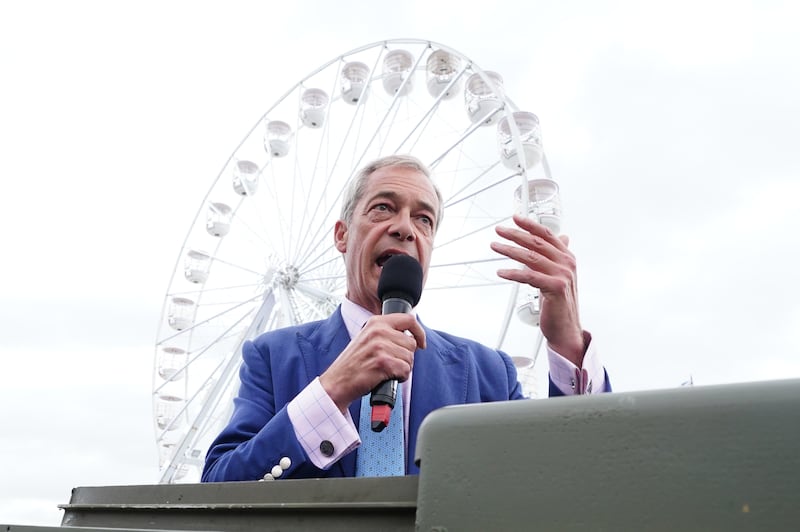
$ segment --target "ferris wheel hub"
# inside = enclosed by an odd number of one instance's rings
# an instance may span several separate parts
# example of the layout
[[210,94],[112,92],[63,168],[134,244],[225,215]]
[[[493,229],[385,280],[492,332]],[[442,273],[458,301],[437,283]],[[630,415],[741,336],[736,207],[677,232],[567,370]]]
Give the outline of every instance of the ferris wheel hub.
[[286,290],[291,290],[297,285],[300,275],[298,268],[293,265],[286,265],[286,266],[276,271],[274,277],[275,282]]

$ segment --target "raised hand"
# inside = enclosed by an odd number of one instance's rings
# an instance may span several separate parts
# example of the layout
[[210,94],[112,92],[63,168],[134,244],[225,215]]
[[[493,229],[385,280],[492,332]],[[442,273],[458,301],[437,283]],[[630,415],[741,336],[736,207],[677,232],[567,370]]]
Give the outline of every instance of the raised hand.
[[517,228],[497,226],[496,233],[501,237],[513,243],[492,242],[491,249],[521,264],[523,268],[498,270],[497,274],[502,278],[519,282],[538,288],[541,293],[540,327],[551,348],[581,368],[585,348],[583,334],[579,318],[576,264],[575,257],[568,248],[569,239],[565,236],[557,237],[546,227],[529,218],[516,215],[512,218]]

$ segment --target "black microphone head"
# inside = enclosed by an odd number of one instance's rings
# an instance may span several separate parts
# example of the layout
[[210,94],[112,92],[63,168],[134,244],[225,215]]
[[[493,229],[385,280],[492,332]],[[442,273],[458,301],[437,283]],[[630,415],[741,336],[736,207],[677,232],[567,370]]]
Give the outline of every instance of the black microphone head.
[[415,258],[405,255],[394,255],[384,263],[378,283],[378,297],[383,301],[389,298],[400,298],[409,302],[413,308],[417,305],[421,297],[423,281],[423,272],[420,264]]

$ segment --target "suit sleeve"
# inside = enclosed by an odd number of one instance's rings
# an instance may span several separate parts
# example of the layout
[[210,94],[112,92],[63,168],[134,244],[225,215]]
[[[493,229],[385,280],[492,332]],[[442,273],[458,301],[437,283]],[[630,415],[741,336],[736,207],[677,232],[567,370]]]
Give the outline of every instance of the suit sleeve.
[[234,401],[234,410],[229,423],[210,446],[201,480],[207,482],[258,480],[280,469],[279,477],[301,478],[327,476],[325,471],[319,469],[311,463],[297,439],[287,411],[287,403],[305,384],[298,379],[275,379],[268,345],[264,342],[258,347],[248,340],[243,347],[243,362],[240,372],[240,390]]

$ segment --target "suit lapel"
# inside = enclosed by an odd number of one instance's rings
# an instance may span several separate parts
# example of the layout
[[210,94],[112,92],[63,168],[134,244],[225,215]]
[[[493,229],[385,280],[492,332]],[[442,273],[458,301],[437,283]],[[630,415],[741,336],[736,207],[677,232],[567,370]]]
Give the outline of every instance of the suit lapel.
[[434,331],[425,327],[427,348],[416,352],[414,362],[408,442],[407,469],[410,474],[419,474],[419,469],[414,463],[417,438],[420,424],[427,415],[434,410],[445,406],[465,403],[467,398],[468,366],[469,359],[463,349],[448,342]]
[[309,382],[326,370],[346,346],[350,340],[341,315],[341,310],[339,308],[327,319],[321,322],[319,326],[310,331],[307,335],[298,334],[298,343],[305,362]]

